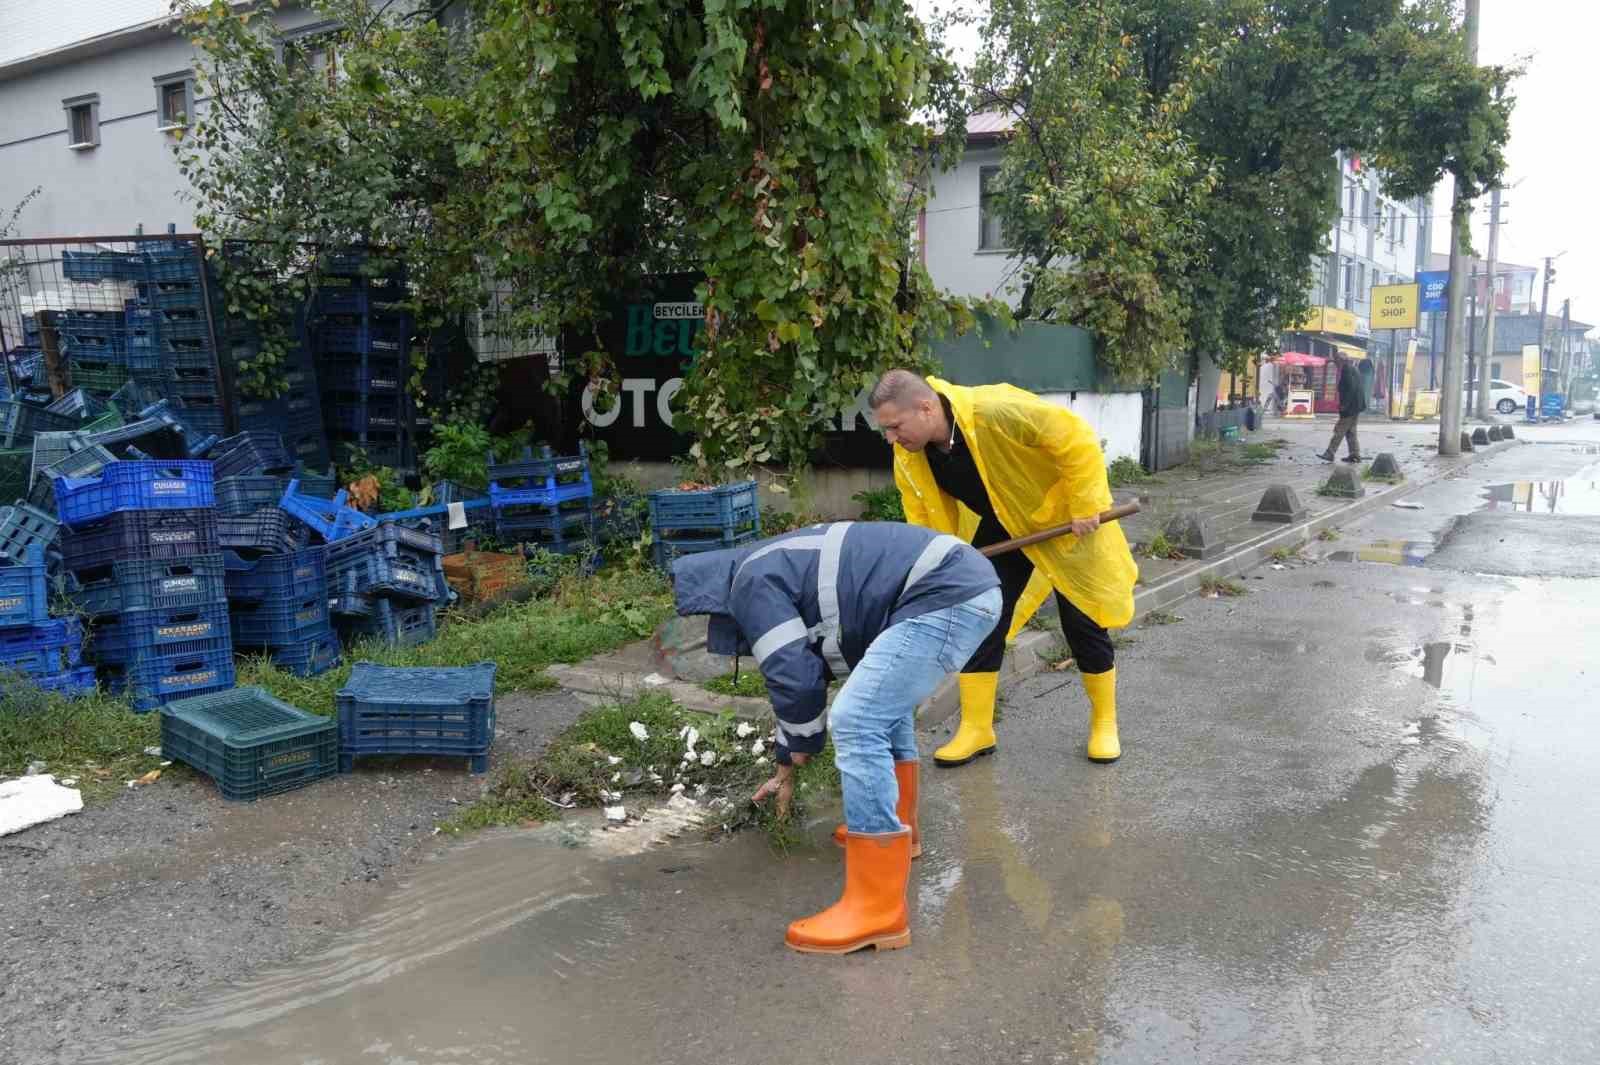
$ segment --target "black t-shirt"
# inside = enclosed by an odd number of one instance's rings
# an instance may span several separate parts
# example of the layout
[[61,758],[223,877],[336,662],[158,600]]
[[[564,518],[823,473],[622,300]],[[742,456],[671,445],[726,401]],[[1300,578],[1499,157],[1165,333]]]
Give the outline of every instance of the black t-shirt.
[[[976,464],[974,456],[953,416],[948,399],[940,396],[947,420],[953,430],[953,443],[948,453],[936,444],[931,444],[924,450],[934,479],[941,490],[958,500],[980,517],[980,524],[972,542],[979,547],[1011,538],[998,519]],[[1020,552],[1013,552],[1020,558]]]

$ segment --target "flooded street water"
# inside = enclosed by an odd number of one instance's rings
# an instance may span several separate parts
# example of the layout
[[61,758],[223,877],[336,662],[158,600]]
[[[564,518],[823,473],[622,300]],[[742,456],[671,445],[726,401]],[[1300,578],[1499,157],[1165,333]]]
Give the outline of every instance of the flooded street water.
[[[481,836],[428,865],[354,932],[301,963],[216,991],[141,1039],[85,1054],[91,1062],[257,1065],[793,1062],[1420,1063],[1589,1063],[1600,1060],[1600,776],[1599,583],[1591,579],[1496,576],[1441,567],[1401,546],[1383,558],[1355,559],[1261,574],[1243,598],[1180,603],[1176,624],[1134,629],[1119,655],[1124,759],[1106,767],[1082,759],[1086,711],[1076,675],[1045,673],[1006,692],[997,756],[951,771],[924,770],[924,858],[913,867],[911,949],[839,958],[793,955],[781,945],[784,925],[835,898],[840,866],[826,817],[811,826],[818,845],[779,856],[754,834],[723,842],[667,841],[632,854],[620,838],[573,850],[553,830]],[[1431,543],[1499,478],[1422,493],[1434,530],[1387,511],[1346,532],[1349,543]],[[1582,523],[1582,511],[1558,512],[1540,520]],[[1511,528],[1498,551],[1526,551]]]

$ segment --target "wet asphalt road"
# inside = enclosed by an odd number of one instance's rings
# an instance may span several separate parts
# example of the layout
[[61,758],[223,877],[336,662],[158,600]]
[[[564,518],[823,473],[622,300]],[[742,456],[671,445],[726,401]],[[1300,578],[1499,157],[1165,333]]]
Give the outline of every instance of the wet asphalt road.
[[427,866],[357,930],[312,959],[206,998],[138,1042],[86,1054],[87,1060],[245,1065],[796,1062],[1592,1063],[1600,1060],[1600,572],[1600,515],[1514,512],[1488,486],[1561,482],[1563,497],[1585,498],[1600,478],[1599,456],[1571,443],[1510,448],[1415,496],[1422,511],[1379,510],[1308,554],[1350,554],[1252,573],[1246,597],[1181,603],[1174,624],[1137,627],[1120,653],[1123,760],[1112,767],[1085,762],[1086,706],[1075,674],[1045,673],[1006,692],[999,755],[956,771],[925,770],[924,857],[913,869],[913,948],[841,959],[792,955],[780,942],[785,923],[834,900],[840,860],[816,823],[817,847],[780,858],[752,835],[724,843],[671,843],[623,858],[560,847],[553,831],[481,837]]

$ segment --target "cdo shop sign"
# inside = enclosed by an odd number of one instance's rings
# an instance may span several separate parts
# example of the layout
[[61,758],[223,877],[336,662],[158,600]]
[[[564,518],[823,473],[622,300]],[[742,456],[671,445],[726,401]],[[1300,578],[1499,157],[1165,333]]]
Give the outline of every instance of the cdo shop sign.
[[[619,392],[607,409],[598,409],[596,390],[585,381],[577,398],[583,418],[595,436],[608,442],[612,457],[665,461],[688,452],[693,439],[675,428],[672,401],[683,386],[684,377],[703,349],[704,307],[694,297],[699,275],[672,275],[634,293],[617,305],[600,332],[601,345],[610,353],[620,376]],[[867,405],[870,389],[862,389],[853,408],[836,416],[827,451],[840,461],[849,461],[846,453],[861,453],[859,460],[874,463],[888,455]],[[581,337],[571,337],[565,350],[584,351],[593,343]]]

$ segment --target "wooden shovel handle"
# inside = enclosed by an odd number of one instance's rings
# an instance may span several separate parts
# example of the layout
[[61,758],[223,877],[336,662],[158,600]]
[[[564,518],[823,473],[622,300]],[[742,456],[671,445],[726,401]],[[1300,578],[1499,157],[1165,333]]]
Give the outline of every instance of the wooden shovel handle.
[[[981,548],[980,553],[987,557],[991,557],[1036,544],[1072,532],[1071,525],[1067,524],[1007,540]],[[1131,502],[1111,508],[1099,514],[1099,523],[1104,524],[1139,513],[1141,508],[1138,502]]]

